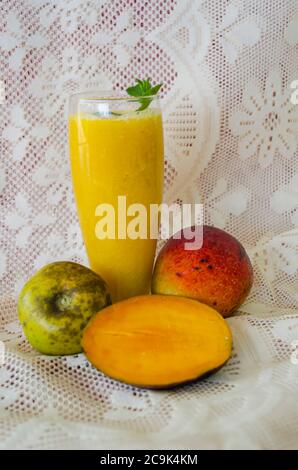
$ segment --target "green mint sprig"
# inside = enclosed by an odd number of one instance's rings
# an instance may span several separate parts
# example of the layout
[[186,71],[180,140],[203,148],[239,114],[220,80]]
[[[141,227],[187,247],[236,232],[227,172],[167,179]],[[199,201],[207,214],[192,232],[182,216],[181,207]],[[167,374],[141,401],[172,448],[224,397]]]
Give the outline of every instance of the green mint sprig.
[[136,79],[136,85],[127,88],[126,91],[130,96],[137,97],[140,104],[140,107],[136,111],[142,111],[146,109],[150,104],[152,100],[152,96],[156,95],[162,86],[162,84],[159,84],[152,86],[150,82],[150,77],[145,80]]

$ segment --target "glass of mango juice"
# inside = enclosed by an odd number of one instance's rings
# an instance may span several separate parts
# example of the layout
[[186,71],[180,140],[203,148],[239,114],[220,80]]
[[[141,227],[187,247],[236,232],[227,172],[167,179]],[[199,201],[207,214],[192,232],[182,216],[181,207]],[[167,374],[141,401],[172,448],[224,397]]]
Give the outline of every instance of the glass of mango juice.
[[[157,240],[150,232],[150,206],[161,204],[163,189],[164,153],[162,118],[158,96],[148,97],[144,100],[115,93],[90,92],[71,95],[69,109],[69,146],[73,186],[80,224],[91,269],[100,274],[109,286],[113,302],[134,296],[149,293]],[[137,219],[143,216],[141,232]],[[133,230],[127,230],[130,224],[134,224]],[[141,213],[135,209],[141,205],[142,209]],[[144,233],[144,216],[147,228]]]

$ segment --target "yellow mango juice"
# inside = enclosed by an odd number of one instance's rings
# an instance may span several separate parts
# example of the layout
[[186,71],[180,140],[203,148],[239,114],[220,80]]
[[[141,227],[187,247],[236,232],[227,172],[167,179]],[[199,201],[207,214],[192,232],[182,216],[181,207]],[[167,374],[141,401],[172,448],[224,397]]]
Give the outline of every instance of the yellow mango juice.
[[[130,113],[119,116],[111,116],[104,118],[80,113],[69,117],[69,135],[71,166],[75,197],[83,236],[91,268],[103,277],[108,284],[114,301],[149,292],[157,239],[150,239],[149,226],[147,239],[118,239],[118,196],[126,196],[126,204],[144,204],[149,215],[150,205],[162,203],[163,177],[163,141],[162,120],[160,110],[148,110]],[[96,234],[96,209],[99,204],[111,204],[115,210],[116,222],[116,239],[99,239]]]

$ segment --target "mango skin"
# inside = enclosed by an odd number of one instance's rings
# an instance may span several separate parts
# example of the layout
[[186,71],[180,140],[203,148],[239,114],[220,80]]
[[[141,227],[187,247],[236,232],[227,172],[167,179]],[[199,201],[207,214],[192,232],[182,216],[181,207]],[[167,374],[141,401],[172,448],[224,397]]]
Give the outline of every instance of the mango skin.
[[203,244],[200,249],[186,250],[184,246],[189,240],[185,239],[182,232],[179,239],[170,238],[161,251],[157,259],[154,269],[152,283],[152,294],[179,295],[188,297],[197,300],[214,308],[225,317],[229,317],[243,302],[249,293],[253,282],[253,271],[251,263],[245,250],[238,240],[223,230],[209,226],[203,226]]
[[82,265],[72,262],[55,262],[44,267],[34,274],[24,286],[19,296],[18,305],[19,319],[29,343],[40,352],[47,355],[66,355],[79,353],[82,349],[80,343],[83,330],[91,317],[103,308],[111,304],[111,300],[106,283],[100,276]]

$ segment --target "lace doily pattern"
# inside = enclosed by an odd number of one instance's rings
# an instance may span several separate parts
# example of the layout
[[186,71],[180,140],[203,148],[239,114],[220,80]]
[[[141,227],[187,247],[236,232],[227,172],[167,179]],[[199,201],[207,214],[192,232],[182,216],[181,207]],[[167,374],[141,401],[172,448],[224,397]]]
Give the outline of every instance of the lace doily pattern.
[[[0,231],[0,269],[1,321],[0,340],[6,354],[0,354],[0,448],[95,448],[220,448],[296,448],[298,440],[298,414],[296,404],[298,381],[297,349],[298,331],[297,291],[298,245],[298,106],[291,102],[291,82],[298,79],[298,13],[296,0],[207,0],[51,0],[2,0],[0,7]],[[82,356],[50,358],[33,351],[24,338],[17,319],[16,302],[19,290],[36,269],[53,260],[67,259],[87,263],[73,201],[68,161],[66,122],[68,94],[88,89],[126,88],[137,77],[148,77],[164,84],[162,95],[165,136],[165,201],[204,202],[206,222],[225,229],[237,237],[247,249],[254,265],[255,283],[251,295],[236,316],[229,320],[235,338],[233,357],[219,373],[198,383],[169,392],[153,392],[131,388],[108,379],[92,368]]]

